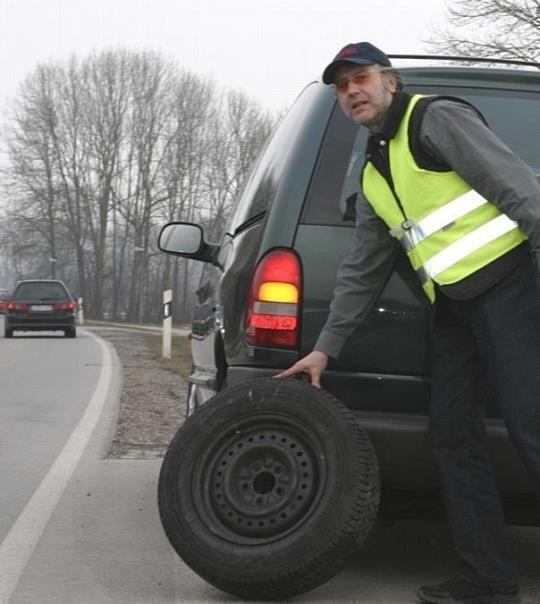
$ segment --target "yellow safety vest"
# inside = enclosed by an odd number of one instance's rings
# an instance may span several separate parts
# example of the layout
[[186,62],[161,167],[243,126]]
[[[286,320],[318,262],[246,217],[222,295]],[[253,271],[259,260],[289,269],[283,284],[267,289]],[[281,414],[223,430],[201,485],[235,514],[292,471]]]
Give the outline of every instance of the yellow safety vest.
[[402,211],[389,184],[370,161],[366,162],[361,183],[364,195],[378,216],[388,225],[390,234],[400,241],[431,302],[435,300],[435,283],[446,285],[460,281],[503,255],[524,241],[527,237],[519,230],[518,225],[473,189],[455,171],[439,172],[427,170],[418,166],[410,150],[409,141],[409,122],[413,108],[422,95],[415,95],[411,99],[395,137],[387,142],[390,168],[395,192],[403,207]]

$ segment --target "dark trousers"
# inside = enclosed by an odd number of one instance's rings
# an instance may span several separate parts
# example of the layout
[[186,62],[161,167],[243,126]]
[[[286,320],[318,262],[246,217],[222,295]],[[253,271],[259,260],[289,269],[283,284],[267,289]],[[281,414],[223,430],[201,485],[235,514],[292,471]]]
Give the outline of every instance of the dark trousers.
[[514,585],[518,583],[517,566],[508,544],[504,519],[490,459],[483,420],[487,393],[493,393],[509,435],[540,497],[540,280],[536,268],[528,256],[499,282],[478,296],[467,300],[455,300],[438,293],[434,315],[434,343],[432,393],[430,408],[430,426],[433,451],[440,471],[448,516],[461,566],[459,575],[476,583],[494,585]]

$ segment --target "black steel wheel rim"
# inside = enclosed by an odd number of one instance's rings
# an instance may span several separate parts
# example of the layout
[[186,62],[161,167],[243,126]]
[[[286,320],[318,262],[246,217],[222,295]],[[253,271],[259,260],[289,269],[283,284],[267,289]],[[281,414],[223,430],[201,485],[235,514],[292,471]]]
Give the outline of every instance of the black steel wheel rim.
[[326,467],[323,443],[317,436],[289,417],[272,414],[265,414],[224,429],[194,469],[192,476],[192,491],[196,509],[202,521],[211,532],[234,543],[245,544],[264,543],[282,538],[296,529],[309,518],[320,496],[326,475]]

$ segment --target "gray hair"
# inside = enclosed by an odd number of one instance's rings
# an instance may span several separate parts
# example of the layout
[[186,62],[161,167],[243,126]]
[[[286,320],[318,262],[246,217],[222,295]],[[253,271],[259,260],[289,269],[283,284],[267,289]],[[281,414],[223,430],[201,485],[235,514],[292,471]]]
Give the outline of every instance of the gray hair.
[[392,67],[384,67],[379,70],[385,75],[389,75],[395,78],[397,87],[397,91],[403,90],[404,86],[404,83],[400,73],[398,70]]

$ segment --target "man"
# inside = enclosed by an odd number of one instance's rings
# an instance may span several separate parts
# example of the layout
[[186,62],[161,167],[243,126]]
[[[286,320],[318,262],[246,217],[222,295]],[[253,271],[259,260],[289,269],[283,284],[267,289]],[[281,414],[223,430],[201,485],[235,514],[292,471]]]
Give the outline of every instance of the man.
[[460,564],[457,576],[436,586],[422,586],[417,593],[421,602],[483,604],[520,602],[517,566],[508,546],[503,515],[487,447],[483,420],[485,380],[493,385],[500,410],[510,436],[539,494],[540,488],[540,289],[535,257],[540,249],[540,189],[534,173],[492,133],[474,107],[456,98],[411,96],[403,91],[400,78],[383,51],[366,42],[346,45],[324,71],[323,82],[334,86],[341,108],[352,120],[367,127],[370,131],[361,183],[357,222],[352,247],[339,272],[329,316],[312,352],[277,377],[306,373],[317,388],[329,357],[337,358],[347,337],[368,313],[395,256],[396,245],[403,245],[433,307],[433,357],[430,429],[433,452],[439,466],[449,519]]

